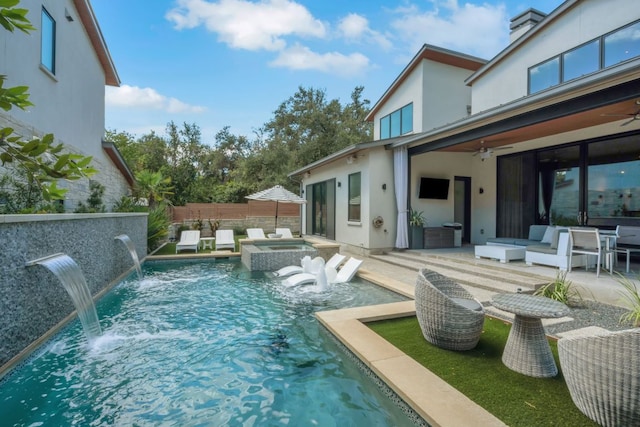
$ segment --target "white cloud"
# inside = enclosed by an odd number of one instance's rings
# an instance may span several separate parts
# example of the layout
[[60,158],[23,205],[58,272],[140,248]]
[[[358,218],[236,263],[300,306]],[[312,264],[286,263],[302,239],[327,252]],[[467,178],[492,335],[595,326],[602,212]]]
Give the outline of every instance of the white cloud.
[[222,0],[213,2],[202,0],[178,0],[178,6],[167,13],[165,18],[174,23],[177,29],[192,28],[203,25],[210,31],[218,34],[220,40],[232,47],[249,50],[264,50],[279,51],[286,47],[285,36],[315,37],[320,38],[325,37],[326,33],[325,25],[320,21],[314,18],[305,7],[291,0],[264,0],[257,2],[242,0]]
[[343,18],[338,25],[338,30],[341,36],[350,41],[366,41],[376,44],[381,48],[386,50],[390,49],[392,45],[388,38],[382,34],[370,28],[368,20],[364,17],[358,14],[352,13]]
[[182,113],[184,112],[195,113],[205,112],[206,108],[201,106],[190,105],[177,99],[162,95],[152,88],[142,88],[135,86],[123,85],[119,87],[113,87],[109,86],[106,88],[105,101],[107,106],[116,107],[161,110],[170,113]]
[[272,66],[288,68],[298,70],[315,70],[327,73],[346,76],[357,75],[369,66],[369,59],[365,56],[359,53],[353,53],[349,55],[345,55],[338,52],[331,52],[322,54],[314,52],[305,46],[295,45],[293,47],[283,50],[275,60],[271,62]]
[[494,56],[508,44],[509,18],[504,4],[493,5],[486,3],[479,5],[465,3],[461,6],[454,0],[439,1],[434,0],[434,11],[422,11],[416,6],[405,7],[394,12],[400,17],[394,20],[391,25],[397,32],[398,36],[411,46],[412,51],[416,51],[425,43],[443,47],[486,58],[490,58]]

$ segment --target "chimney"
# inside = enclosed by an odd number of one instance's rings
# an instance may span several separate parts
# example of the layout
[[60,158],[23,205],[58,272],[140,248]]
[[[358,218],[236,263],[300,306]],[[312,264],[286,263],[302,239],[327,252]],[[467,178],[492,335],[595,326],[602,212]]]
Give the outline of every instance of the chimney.
[[531,8],[526,11],[516,16],[510,20],[510,42],[513,42],[541,21],[548,15],[536,9]]

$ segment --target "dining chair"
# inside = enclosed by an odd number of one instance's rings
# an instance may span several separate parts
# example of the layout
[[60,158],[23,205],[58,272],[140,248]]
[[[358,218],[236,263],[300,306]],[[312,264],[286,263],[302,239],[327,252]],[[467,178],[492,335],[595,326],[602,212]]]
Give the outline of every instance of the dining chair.
[[[605,257],[608,257],[608,263],[611,275],[613,271],[613,260],[611,256],[613,252],[602,245],[601,237],[597,228],[569,228],[570,248],[568,268],[571,272],[572,260],[573,254],[588,255],[596,256],[596,269],[597,277],[599,277],[601,264]],[[585,269],[589,266],[588,260]]]
[[620,253],[626,254],[626,273],[629,273],[630,269],[630,259],[632,253],[640,253],[640,247],[637,246],[640,242],[640,227],[634,226],[622,226],[618,225],[616,228],[614,243],[612,250],[615,254]]

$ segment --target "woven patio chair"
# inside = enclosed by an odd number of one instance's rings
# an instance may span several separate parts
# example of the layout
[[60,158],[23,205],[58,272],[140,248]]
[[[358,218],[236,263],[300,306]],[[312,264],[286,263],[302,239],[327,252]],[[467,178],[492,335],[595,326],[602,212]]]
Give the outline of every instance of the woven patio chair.
[[482,306],[469,292],[449,278],[428,269],[421,269],[418,275],[415,290],[415,297],[416,313],[423,335],[427,341],[441,348],[460,351],[473,349],[478,343],[484,324],[484,311]]
[[558,340],[558,349],[561,368],[572,399],[580,411],[593,420],[603,426],[640,426],[640,365],[637,358],[640,351],[640,329],[630,329],[622,331],[610,332],[589,336],[566,337]]

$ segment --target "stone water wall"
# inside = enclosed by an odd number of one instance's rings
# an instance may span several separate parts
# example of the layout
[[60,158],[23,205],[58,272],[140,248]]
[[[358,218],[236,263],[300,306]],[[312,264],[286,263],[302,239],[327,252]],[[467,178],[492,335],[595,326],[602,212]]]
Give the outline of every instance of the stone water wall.
[[24,267],[28,261],[59,253],[63,253],[71,257],[80,267],[91,292],[94,296],[123,274],[134,267],[130,252],[121,240],[115,240],[116,235],[127,234],[135,245],[138,256],[142,262],[147,253],[147,213],[109,213],[102,214],[0,215],[0,241],[2,245],[0,256],[0,343],[0,367],[74,311],[73,304],[60,282],[49,270],[42,266]]

